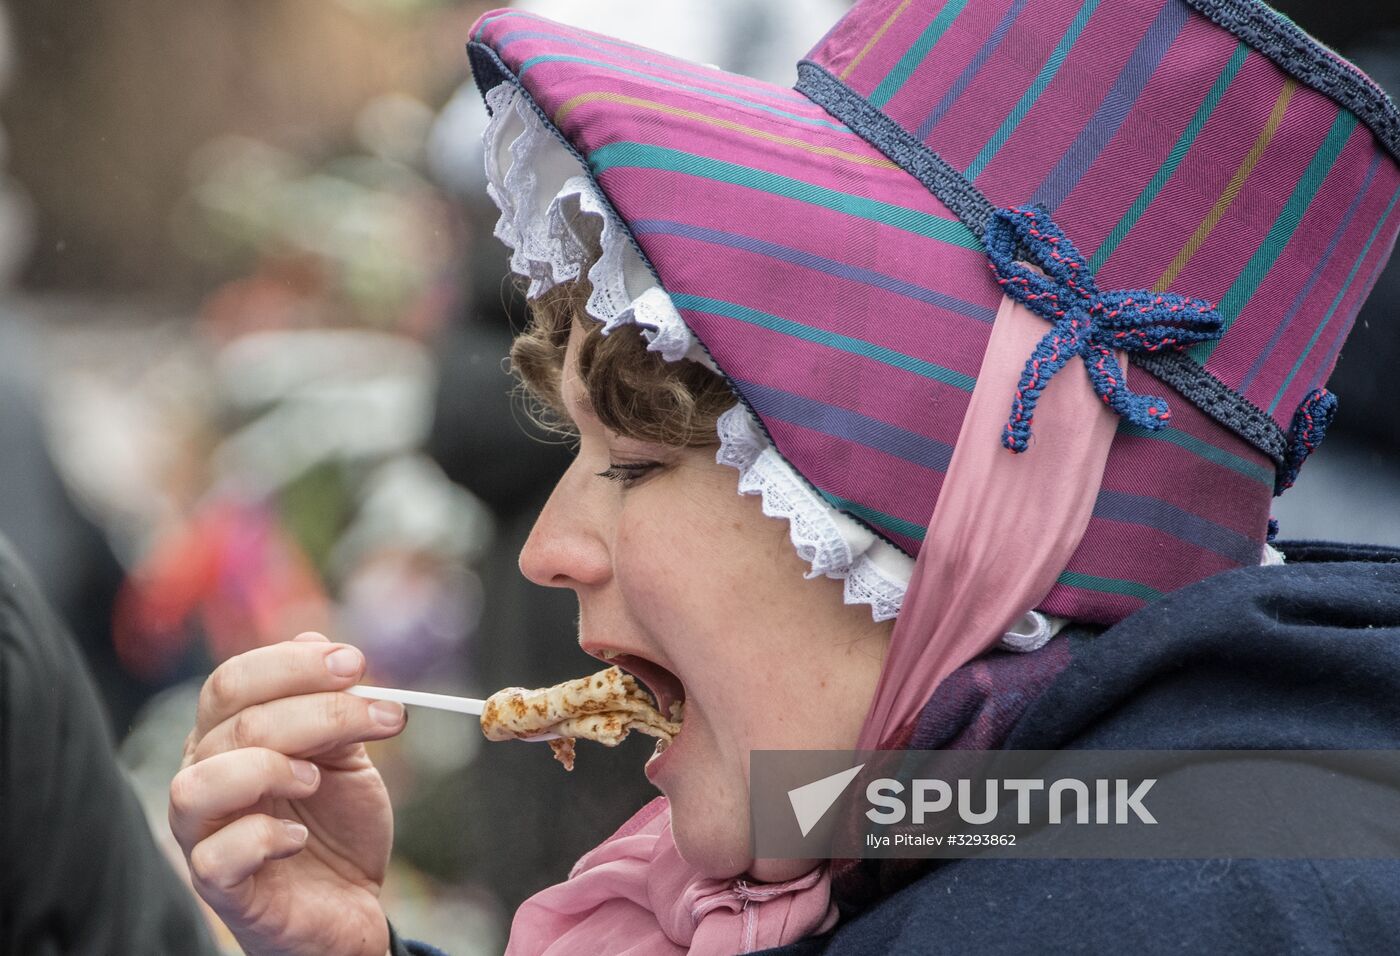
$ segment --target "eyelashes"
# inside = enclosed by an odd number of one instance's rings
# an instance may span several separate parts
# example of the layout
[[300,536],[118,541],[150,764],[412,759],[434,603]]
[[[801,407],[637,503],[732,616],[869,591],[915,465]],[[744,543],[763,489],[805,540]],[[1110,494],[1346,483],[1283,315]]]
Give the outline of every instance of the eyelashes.
[[599,477],[605,478],[619,483],[625,488],[630,487],[639,480],[654,469],[660,466],[660,462],[640,462],[638,463],[610,463],[608,468],[595,474]]

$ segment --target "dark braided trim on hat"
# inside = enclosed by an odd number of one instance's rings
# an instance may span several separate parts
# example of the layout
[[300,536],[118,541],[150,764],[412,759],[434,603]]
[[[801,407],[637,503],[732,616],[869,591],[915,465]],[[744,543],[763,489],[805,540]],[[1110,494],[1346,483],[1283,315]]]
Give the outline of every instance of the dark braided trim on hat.
[[843,123],[926,187],[980,240],[996,208],[990,200],[958,171],[920,140],[817,63],[803,59],[798,65],[797,90]]
[[1257,0],[1183,0],[1187,5],[1254,48],[1301,82],[1330,97],[1361,119],[1391,155],[1400,162],[1400,112],[1384,91],[1355,67],[1332,54],[1315,39],[1287,18]]
[[1272,417],[1230,388],[1187,355],[1180,353],[1132,353],[1130,361],[1170,386],[1208,416],[1230,429],[1281,466],[1287,457],[1289,443],[1284,431]]
[[[996,208],[979,189],[929,147],[823,67],[811,61],[800,62],[796,89],[920,182],[981,240]],[[1176,352],[1134,353],[1130,360],[1166,383],[1216,421],[1233,431],[1282,467],[1290,446],[1282,428],[1268,415],[1187,356]]]

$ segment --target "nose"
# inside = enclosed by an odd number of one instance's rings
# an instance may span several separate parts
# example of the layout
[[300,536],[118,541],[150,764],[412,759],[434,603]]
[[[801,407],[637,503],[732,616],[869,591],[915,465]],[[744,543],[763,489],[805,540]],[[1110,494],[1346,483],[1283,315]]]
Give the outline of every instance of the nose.
[[519,566],[526,579],[540,586],[578,588],[601,585],[611,576],[611,561],[603,526],[604,519],[602,503],[588,481],[599,482],[575,461],[558,482],[536,521],[519,557]]

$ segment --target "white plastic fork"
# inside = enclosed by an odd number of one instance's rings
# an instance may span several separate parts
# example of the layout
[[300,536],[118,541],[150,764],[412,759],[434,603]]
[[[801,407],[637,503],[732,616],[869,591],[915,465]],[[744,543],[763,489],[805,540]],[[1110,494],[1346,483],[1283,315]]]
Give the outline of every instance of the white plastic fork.
[[[479,717],[483,712],[485,701],[480,699],[367,685],[356,685],[349,688],[347,692],[353,695],[372,700],[387,700],[406,704],[459,713]],[[560,738],[558,734],[544,734],[525,738],[515,738],[529,742],[543,742]]]

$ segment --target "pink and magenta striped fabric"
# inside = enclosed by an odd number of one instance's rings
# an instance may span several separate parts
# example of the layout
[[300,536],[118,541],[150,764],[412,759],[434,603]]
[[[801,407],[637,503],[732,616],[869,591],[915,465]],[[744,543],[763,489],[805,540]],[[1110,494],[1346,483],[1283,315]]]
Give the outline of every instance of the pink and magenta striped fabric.
[[[1181,0],[862,0],[818,45],[810,57],[939,154],[999,206],[1042,204],[1089,259],[1104,288],[1154,288],[1215,301],[1228,328],[1221,340],[1192,348],[1193,359],[1287,428],[1297,404],[1331,373],[1337,354],[1400,229],[1400,165],[1356,114]],[[830,502],[916,555],[940,488],[1001,297],[978,238],[919,182],[799,93],[508,10],[485,15],[473,31],[472,58],[480,83],[518,82],[584,161],[686,320],[789,462]],[[1276,469],[1269,457],[1177,396],[1170,429],[1156,433],[1120,426],[1086,537],[1041,609],[1080,620],[1112,622],[1166,592],[1221,571],[1259,561]],[[1131,370],[1135,392],[1176,395],[1142,369]]]

